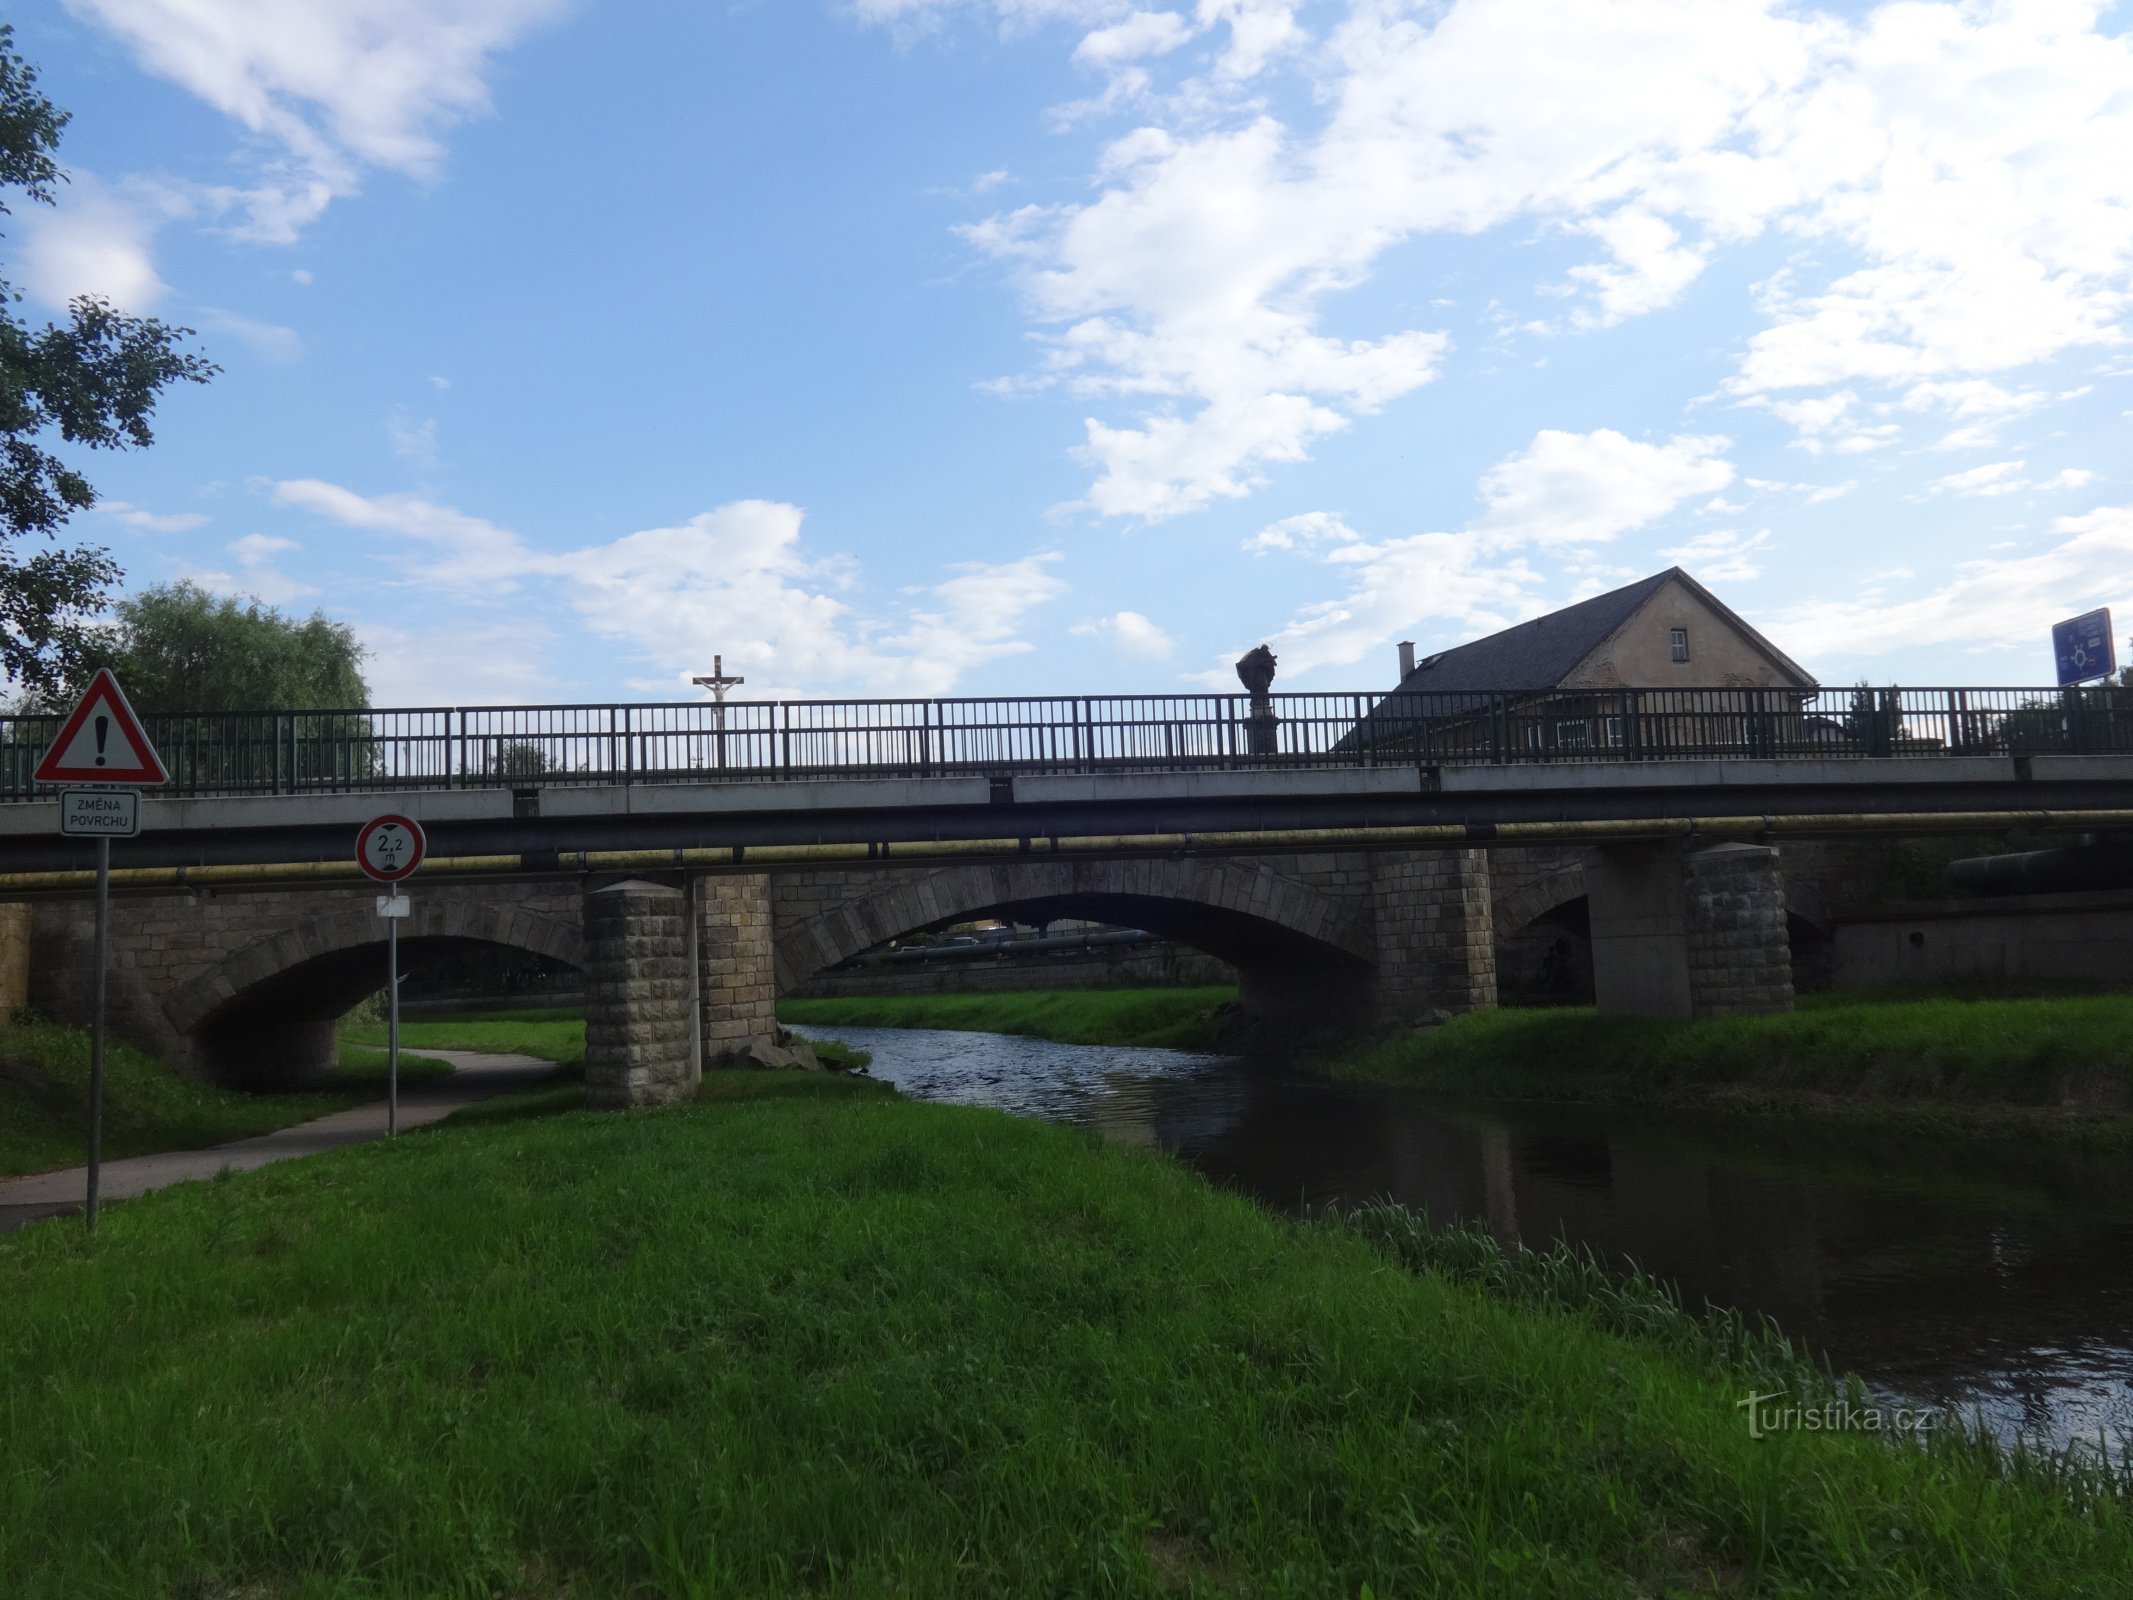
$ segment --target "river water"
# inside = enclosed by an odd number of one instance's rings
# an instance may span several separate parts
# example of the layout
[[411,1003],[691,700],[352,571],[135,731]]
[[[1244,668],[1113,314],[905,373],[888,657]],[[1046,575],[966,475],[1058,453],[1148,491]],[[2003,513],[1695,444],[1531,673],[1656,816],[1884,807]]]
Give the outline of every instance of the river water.
[[2001,1434],[2050,1445],[2099,1441],[2122,1459],[2133,1442],[2133,1161],[2011,1144],[1958,1158],[1926,1141],[1687,1121],[1644,1112],[1453,1110],[1398,1090],[1324,1083],[1227,1058],[1159,1050],[1074,1046],[983,1033],[818,1027],[805,1030],[873,1053],[872,1073],[916,1098],[980,1105],[1100,1130],[1110,1140],[1166,1150],[1218,1183],[1285,1210],[1390,1197],[1441,1220],[1478,1218],[1502,1241],[1544,1247],[1562,1237],[1675,1281],[1692,1307],[1708,1301],[1768,1315],[1886,1401],[1956,1407]]

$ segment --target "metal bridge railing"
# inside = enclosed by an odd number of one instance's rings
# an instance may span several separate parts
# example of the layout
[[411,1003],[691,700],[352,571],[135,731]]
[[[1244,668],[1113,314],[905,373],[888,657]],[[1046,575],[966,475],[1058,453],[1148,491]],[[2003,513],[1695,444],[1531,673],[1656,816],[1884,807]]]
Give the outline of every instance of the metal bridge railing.
[[[430,787],[527,787],[831,776],[1056,773],[1126,770],[1601,762],[1693,758],[1924,758],[1960,754],[2133,754],[2133,688],[1856,688],[1810,691],[1740,688],[1430,693],[1300,693],[1272,695],[1274,750],[1253,752],[1246,695],[1219,694],[574,705],[149,714],[144,720],[180,795],[285,794]],[[34,798],[33,769],[57,731],[58,717],[0,715],[0,801]]]

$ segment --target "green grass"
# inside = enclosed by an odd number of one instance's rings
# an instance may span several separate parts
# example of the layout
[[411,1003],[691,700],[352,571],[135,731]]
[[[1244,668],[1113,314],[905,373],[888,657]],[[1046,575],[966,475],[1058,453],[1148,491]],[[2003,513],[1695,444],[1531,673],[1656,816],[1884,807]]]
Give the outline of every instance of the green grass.
[[[466,1050],[525,1055],[553,1061],[564,1067],[582,1069],[585,1047],[583,1012],[572,1008],[478,1013],[456,1018],[402,1023],[402,1046]],[[827,1065],[849,1070],[867,1066],[871,1054],[829,1041],[815,1043],[816,1055]],[[352,1044],[374,1045],[385,1038],[385,1024],[366,1020],[343,1027],[344,1061]]]
[[[450,1049],[533,1056],[567,1066],[582,1065],[584,1054],[584,1026],[582,1012],[570,1010],[485,1013],[446,1019],[402,1022],[400,1032],[403,1048]],[[346,1043],[378,1047],[386,1041],[387,1024],[368,1020],[344,1025],[341,1036]]]
[[1233,986],[1004,991],[975,994],[827,998],[782,1001],[778,1008],[781,1021],[806,1026],[918,1028],[995,1032],[1079,1044],[1205,1049],[1215,1045],[1218,1009],[1236,999]]
[[1506,1010],[1461,1016],[1446,1025],[1367,1043],[1318,1064],[1331,1075],[1345,1079],[1410,1084],[1446,1093],[1493,1098],[1799,1104],[2025,1114],[2032,1123],[2062,1120],[2117,1131],[2133,1111],[2133,996],[2122,994],[2018,998],[1844,995],[1810,997],[1790,1014],[1688,1020],[1604,1019],[1583,1008]]
[[1719,1340],[1622,1334],[1623,1303],[1576,1295],[1577,1274],[1519,1268],[1505,1285],[1415,1250],[1387,1221],[1295,1226],[1208,1186],[1174,1164],[991,1112],[917,1104],[846,1077],[725,1074],[695,1107],[432,1130],[112,1206],[98,1235],[40,1226],[0,1241],[0,1587],[14,1600],[51,1596],[1470,1595],[2120,1596],[2133,1556],[2125,1503],[1967,1449],[1902,1450],[1865,1435],[1748,1436],[1735,1403],[1762,1372]]
[[[381,1097],[385,1072],[384,1053],[343,1049],[340,1072],[297,1094],[258,1095],[220,1090],[180,1077],[134,1049],[111,1041],[106,1050],[103,1151],[108,1159],[167,1151],[206,1148],[282,1128]],[[71,1167],[85,1162],[88,1120],[89,1041],[86,1031],[26,1020],[0,1026],[0,1177]],[[448,1073],[447,1063],[402,1057],[403,1084]]]

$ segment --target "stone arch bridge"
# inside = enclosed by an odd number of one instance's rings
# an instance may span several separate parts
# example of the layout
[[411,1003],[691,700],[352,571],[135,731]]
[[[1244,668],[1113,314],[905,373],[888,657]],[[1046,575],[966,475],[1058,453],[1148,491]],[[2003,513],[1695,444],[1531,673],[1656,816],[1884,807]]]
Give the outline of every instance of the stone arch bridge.
[[[1479,848],[1283,856],[1042,861],[950,866],[692,875],[670,879],[417,882],[401,933],[404,970],[449,951],[499,945],[575,966],[587,975],[588,1101],[606,1105],[651,1104],[684,1095],[700,1074],[774,1035],[776,998],[847,957],[901,935],[990,913],[1033,922],[1068,916],[1138,926],[1210,953],[1235,967],[1246,1012],[1274,1022],[1458,1013],[1496,1005],[1498,919],[1517,927],[1577,894],[1591,904],[1593,958],[1605,1008],[1664,1015],[1784,1008],[1792,996],[1782,888],[1770,848],[1733,845],[1691,855],[1663,846],[1630,853],[1509,852],[1497,872]],[[370,888],[148,894],[114,901],[110,1017],[115,1034],[199,1077],[260,1088],[297,1081],[331,1065],[337,1019],[380,986],[385,933]],[[81,902],[45,901],[33,909],[31,1001],[62,1019],[86,1016],[92,924]]]

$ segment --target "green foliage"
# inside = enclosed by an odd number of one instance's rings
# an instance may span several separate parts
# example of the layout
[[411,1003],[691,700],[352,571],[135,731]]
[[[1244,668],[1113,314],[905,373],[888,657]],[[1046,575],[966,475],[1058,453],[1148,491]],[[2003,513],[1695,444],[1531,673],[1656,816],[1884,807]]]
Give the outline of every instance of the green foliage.
[[1175,988],[1032,990],[905,996],[816,998],[781,1001],[779,1019],[799,1025],[936,1029],[995,1032],[1079,1044],[1201,1049],[1215,1048],[1222,1008],[1235,1001],[1235,989],[1227,986]]
[[1491,1272],[1452,1249],[1415,1256],[1394,1231],[1290,1224],[1163,1161],[995,1113],[910,1103],[853,1079],[776,1073],[685,1108],[439,1129],[114,1205],[97,1236],[41,1225],[0,1241],[0,1414],[10,1451],[0,1482],[0,1562],[11,1600],[98,1594],[927,1596],[1416,1595],[1582,1600],[1601,1595],[2117,1596],[2133,1555],[2124,1503],[1963,1451],[1901,1448],[1862,1434],[1747,1435],[1737,1404],[1762,1369],[1733,1363],[1650,1305],[1651,1338],[1577,1273]]
[[[90,620],[120,571],[107,550],[89,546],[18,552],[16,542],[33,534],[52,541],[71,515],[94,504],[96,493],[80,472],[44,445],[50,438],[91,449],[141,448],[153,443],[149,424],[158,392],[175,381],[204,382],[219,368],[177,346],[192,330],[122,314],[105,299],[85,295],[72,301],[68,323],[36,329],[0,308],[0,675],[36,694],[51,694],[94,642]],[[16,188],[34,202],[52,204],[54,185],[66,179],[53,158],[68,117],[38,92],[36,72],[13,49],[12,27],[0,24],[0,192]],[[20,303],[20,293],[0,279],[0,307]]]
[[[112,668],[136,709],[145,712],[243,712],[261,710],[353,710],[369,706],[369,693],[360,668],[365,652],[349,624],[329,620],[319,611],[299,621],[255,600],[216,597],[188,580],[149,588],[115,603],[116,633],[82,660],[81,680],[100,665]],[[68,685],[77,694],[85,680]]]
[[486,770],[489,775],[504,778],[538,777],[556,770],[556,765],[540,746],[526,741],[504,741],[487,759]]
[[[151,720],[149,731],[175,783],[194,788],[276,789],[293,781],[357,780],[378,770],[379,750],[369,719],[359,713],[370,699],[360,668],[364,652],[351,627],[316,612],[306,619],[292,618],[255,600],[214,596],[188,580],[149,588],[115,603],[115,627],[101,630],[83,646],[54,693],[40,697],[48,717],[81,693],[95,668],[110,667],[136,708]],[[23,754],[41,749],[57,730],[50,723],[24,718],[13,729],[11,744]],[[167,729],[155,726],[156,713],[203,713]]]

